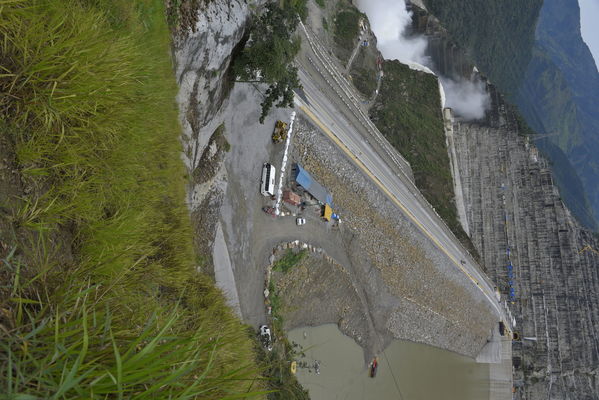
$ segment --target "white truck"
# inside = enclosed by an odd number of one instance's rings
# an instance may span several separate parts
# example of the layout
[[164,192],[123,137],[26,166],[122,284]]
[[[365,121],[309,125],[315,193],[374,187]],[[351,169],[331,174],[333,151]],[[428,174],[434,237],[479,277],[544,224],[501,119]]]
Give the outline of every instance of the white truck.
[[275,190],[275,181],[276,171],[275,167],[268,163],[264,163],[263,165],[261,183],[261,194],[265,196],[274,196]]

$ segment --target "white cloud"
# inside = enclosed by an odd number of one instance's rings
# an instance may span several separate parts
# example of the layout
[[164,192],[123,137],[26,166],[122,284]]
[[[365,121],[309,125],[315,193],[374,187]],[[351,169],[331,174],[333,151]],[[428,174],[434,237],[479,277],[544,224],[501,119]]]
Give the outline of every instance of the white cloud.
[[[433,63],[426,55],[428,43],[426,38],[421,35],[410,35],[409,29],[411,22],[411,15],[406,8],[405,2],[401,0],[357,0],[357,7],[368,16],[373,31],[377,38],[377,46],[385,59],[395,59],[410,66],[411,68],[433,73],[435,69]],[[483,117],[490,104],[490,100],[483,82],[464,79],[455,80],[440,76],[440,94],[446,107],[451,107],[455,114],[465,119],[479,119]],[[427,66],[423,69],[420,65]]]
[[411,61],[426,65],[428,63],[425,56],[425,52],[427,47],[427,41],[423,36],[406,37],[407,30],[411,22],[411,15],[407,10],[405,4],[402,0],[357,0],[357,7],[368,16],[373,31],[377,38],[378,48],[385,59],[396,59],[404,63]]
[[444,89],[446,93],[445,107],[451,107],[455,114],[460,116],[468,120],[483,118],[490,105],[490,99],[486,89],[486,85],[482,82],[478,80],[474,81],[463,79],[457,81],[446,78],[440,78]]

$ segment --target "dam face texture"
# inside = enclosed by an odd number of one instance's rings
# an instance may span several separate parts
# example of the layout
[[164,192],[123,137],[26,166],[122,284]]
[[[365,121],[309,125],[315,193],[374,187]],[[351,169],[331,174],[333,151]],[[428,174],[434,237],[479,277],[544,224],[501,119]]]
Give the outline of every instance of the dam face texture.
[[455,143],[469,230],[472,240],[480,253],[488,273],[502,293],[516,319],[515,331],[522,338],[513,344],[514,383],[517,388],[516,399],[599,399],[599,386],[597,378],[599,363],[599,344],[597,336],[599,325],[599,252],[599,245],[596,236],[582,228],[565,207],[553,182],[551,167],[528,138],[519,135],[514,113],[490,84],[492,106],[486,120],[473,123],[455,121],[454,126]]

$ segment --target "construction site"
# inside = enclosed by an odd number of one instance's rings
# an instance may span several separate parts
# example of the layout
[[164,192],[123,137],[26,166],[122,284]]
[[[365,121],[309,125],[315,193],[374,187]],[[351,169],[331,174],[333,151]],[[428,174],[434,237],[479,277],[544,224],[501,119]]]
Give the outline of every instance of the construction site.
[[[444,124],[457,213],[480,257],[480,264],[460,242],[415,185],[414,172],[401,153],[407,150],[394,148],[369,118],[370,106],[386,102],[379,90],[387,76],[366,18],[360,21],[355,42],[341,51],[321,22],[335,7],[320,8],[311,3],[307,23],[298,27],[303,46],[296,60],[303,89],[296,92],[294,108],[277,108],[260,125],[260,102],[265,90],[258,85],[236,84],[214,118],[197,125],[190,123],[185,150],[192,170],[211,156],[219,161],[189,189],[189,205],[203,225],[202,244],[212,249],[216,280],[232,306],[249,326],[282,324],[282,331],[333,324],[362,348],[361,373],[396,340],[405,340],[454,352],[489,367],[489,399],[543,399],[547,398],[586,399],[578,394],[597,392],[597,346],[595,322],[599,316],[597,239],[578,225],[564,206],[552,181],[550,166],[536,150],[533,139],[521,137],[512,112],[492,85],[485,86],[493,101],[484,119],[469,123],[439,109],[440,127]],[[432,47],[445,69],[470,74],[474,67],[435,24],[418,14],[423,32],[431,35]],[[211,49],[211,59],[226,65],[233,47],[243,34],[243,11],[248,15],[247,5],[240,4],[228,54],[222,47]],[[181,96],[190,102],[183,115],[210,115],[197,98],[205,95],[191,84]],[[302,259],[285,273],[273,268],[290,252]],[[231,147],[227,150],[211,137],[221,125]],[[218,97],[219,81],[207,81],[209,96]],[[204,54],[191,39],[182,46],[192,54]],[[221,32],[218,21],[205,20],[210,31]],[[284,318],[273,319],[274,311]]]

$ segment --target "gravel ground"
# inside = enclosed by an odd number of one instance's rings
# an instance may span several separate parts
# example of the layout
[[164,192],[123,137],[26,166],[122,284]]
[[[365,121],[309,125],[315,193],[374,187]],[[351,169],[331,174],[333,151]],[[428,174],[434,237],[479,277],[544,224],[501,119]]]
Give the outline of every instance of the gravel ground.
[[272,218],[260,210],[262,206],[272,204],[271,200],[260,195],[258,185],[263,161],[270,161],[280,170],[283,145],[272,145],[270,135],[276,119],[288,120],[291,109],[276,109],[263,125],[258,123],[260,94],[252,85],[236,85],[231,94],[227,110],[222,113],[225,126],[225,136],[232,146],[225,156],[226,177],[221,182],[224,194],[220,217],[238,291],[241,311],[245,322],[255,326],[267,321],[263,295],[265,270],[274,249],[279,243],[297,240],[322,248],[337,264],[313,261],[289,275],[284,291],[284,303],[291,305],[286,316],[286,326],[291,329],[298,326],[335,323],[365,349],[365,361],[382,350],[394,337],[421,342],[474,357],[485,343],[495,322],[477,290],[428,241],[342,153],[320,133],[316,132],[299,114],[292,140],[291,159],[299,161],[334,194],[335,209],[342,217],[341,229],[336,230],[323,223],[314,212],[306,212],[307,224],[297,228],[294,217]]
[[470,356],[475,356],[486,342],[495,323],[492,312],[478,291],[421,232],[414,227],[379,190],[322,135],[300,119],[294,140],[295,156],[322,183],[331,190],[334,196],[335,210],[340,213],[345,229],[354,233],[354,243],[348,247],[358,283],[366,294],[372,318],[381,341],[386,342],[391,337],[423,342]]
[[273,272],[273,279],[276,284],[277,292],[283,300],[284,325],[286,330],[292,330],[299,327],[310,326],[317,326],[329,323],[336,323],[345,334],[353,338],[360,346],[367,347],[372,340],[369,336],[369,322],[366,317],[365,308],[358,290],[354,284],[350,271],[338,263],[325,260],[321,255],[312,254],[286,273],[278,272]]

